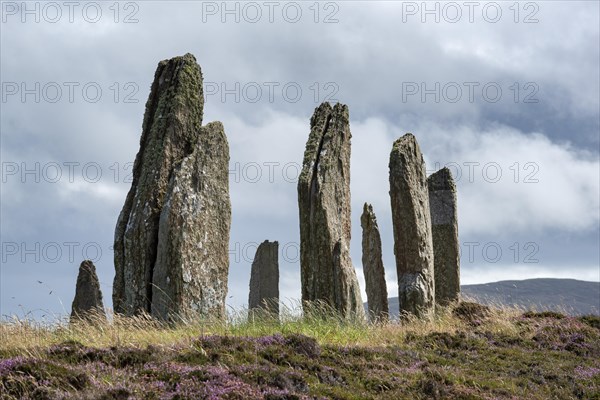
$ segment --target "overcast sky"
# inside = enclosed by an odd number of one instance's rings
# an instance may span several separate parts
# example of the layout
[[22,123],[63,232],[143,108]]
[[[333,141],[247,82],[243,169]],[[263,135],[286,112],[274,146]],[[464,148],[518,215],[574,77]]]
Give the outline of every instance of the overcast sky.
[[280,241],[280,296],[287,301],[300,298],[299,236],[296,182],[313,111],[321,101],[338,101],[349,105],[352,136],[352,256],[366,301],[362,269],[360,215],[364,201],[373,204],[381,231],[389,295],[397,296],[387,164],[393,140],[407,132],[415,133],[425,157],[429,174],[447,164],[457,180],[462,284],[540,277],[556,277],[600,281],[599,3],[595,1],[481,2],[463,3],[370,1],[304,2],[250,2],[133,1],[123,2],[26,3],[2,2],[1,45],[1,158],[2,162],[0,315],[54,316],[70,312],[78,267],[84,257],[95,260],[107,308],[112,306],[113,261],[111,248],[116,221],[130,186],[131,164],[138,150],[144,107],[158,61],[189,52],[195,55],[203,71],[206,98],[204,124],[217,119],[224,123],[231,149],[230,188],[233,211],[228,306],[239,307],[247,303],[250,266],[257,243],[267,239]]

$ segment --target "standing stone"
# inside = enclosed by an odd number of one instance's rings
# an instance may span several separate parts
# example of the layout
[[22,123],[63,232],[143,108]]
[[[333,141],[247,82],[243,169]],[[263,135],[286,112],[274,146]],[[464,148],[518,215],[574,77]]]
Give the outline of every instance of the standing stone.
[[132,315],[141,312],[150,312],[153,292],[152,279],[157,252],[159,220],[162,208],[164,204],[170,177],[175,165],[190,153],[196,140],[202,122],[203,104],[202,79],[200,68],[191,53],[184,56],[162,61],[158,64],[145,112],[139,150],[134,163],[132,185],[118,219],[115,233],[114,258],[116,273],[113,292],[113,306],[116,312]]
[[365,278],[369,313],[371,320],[380,322],[387,321],[389,314],[387,286],[386,287],[385,271],[382,259],[381,239],[376,217],[373,211],[372,205],[365,203],[363,209],[363,213],[361,217],[362,235],[362,261]]
[[422,316],[434,309],[435,289],[434,284],[433,247],[431,235],[431,222],[425,164],[418,144],[414,136],[408,133],[394,142],[390,157],[389,167],[390,173],[390,192],[394,238],[394,252],[396,261],[399,289],[400,314],[406,313]]
[[118,220],[115,232],[114,255],[116,274],[113,287],[113,304],[115,312],[130,315],[148,313],[163,317],[175,314],[202,314],[206,312],[223,314],[228,272],[228,246],[230,218],[230,206],[228,190],[228,148],[222,125],[216,122],[202,128],[203,102],[202,73],[193,55],[187,55],[159,62],[146,106],[139,150],[133,168],[133,182]]
[[349,114],[347,105],[337,104],[333,107],[327,103],[323,103],[315,111],[311,119],[311,130],[304,155],[303,168],[299,178],[298,191],[300,230],[300,251],[302,298],[304,303],[319,301],[327,304],[336,310],[343,316],[364,319],[364,310],[356,273],[352,264],[349,251],[351,231],[350,196],[350,139]]
[[92,315],[94,317],[106,318],[100,286],[95,267],[91,260],[85,260],[80,265],[77,279],[75,296],[72,305],[71,322],[78,320],[83,320]]
[[159,224],[157,257],[153,272],[153,284],[152,315],[164,319],[199,316],[224,317],[229,265],[229,241],[231,214],[229,191],[229,148],[223,125],[219,122],[212,122],[200,128],[197,141],[191,154],[185,157],[174,170],[167,189],[167,193]]
[[434,254],[435,289],[436,303],[441,304],[447,304],[458,299],[460,291],[460,268],[457,211],[457,202],[456,187],[449,169],[445,167],[431,175],[427,178],[432,226],[432,235]]
[[260,309],[266,310],[274,315],[279,315],[279,276],[278,253],[278,242],[263,241],[257,249],[251,270],[249,301],[249,310]]

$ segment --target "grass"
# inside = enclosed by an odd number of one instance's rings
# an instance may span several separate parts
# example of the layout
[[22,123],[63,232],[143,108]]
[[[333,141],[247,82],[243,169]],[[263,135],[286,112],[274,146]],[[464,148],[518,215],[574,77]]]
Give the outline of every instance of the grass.
[[315,307],[302,315],[297,308],[283,308],[280,319],[258,313],[249,318],[245,312],[234,313],[227,321],[209,320],[164,324],[143,316],[134,318],[112,317],[108,323],[99,318],[74,324],[45,325],[17,319],[0,324],[0,399],[43,398],[125,399],[129,398],[168,399],[263,399],[337,398],[342,399],[419,399],[442,398],[473,399],[505,399],[520,398],[539,399],[600,398],[600,316],[572,317],[552,312],[538,313],[506,308],[491,308],[464,302],[442,308],[424,320],[408,319],[404,321],[370,325],[364,322],[344,320],[325,307]]

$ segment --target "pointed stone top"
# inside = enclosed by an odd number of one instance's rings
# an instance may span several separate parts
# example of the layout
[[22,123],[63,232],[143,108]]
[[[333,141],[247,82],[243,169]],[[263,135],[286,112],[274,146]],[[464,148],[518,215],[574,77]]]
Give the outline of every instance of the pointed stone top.
[[375,211],[373,211],[373,207],[370,203],[366,203],[363,207],[363,212],[361,216],[360,217],[360,225],[364,228],[370,226],[374,226],[377,230],[377,218],[375,215]]
[[445,167],[432,174],[428,177],[428,187],[430,191],[445,190],[449,190],[456,191],[456,186],[450,170],[449,168]]
[[186,53],[185,55],[172,57],[173,58],[161,60],[160,63],[177,62],[188,62],[197,63],[197,61],[194,55],[190,53]]
[[415,146],[419,149],[419,146],[415,136],[411,133],[406,133],[406,134],[396,140],[393,145],[393,150],[394,150],[400,147],[409,146]]
[[201,68],[192,54],[187,54],[160,61],[156,69],[150,95],[146,104],[146,111],[144,116],[143,131],[149,130],[155,125],[154,129],[165,132],[163,125],[170,125],[174,123],[190,123],[194,125],[194,132],[201,126],[204,106],[203,87],[203,81]]
[[311,129],[316,125],[317,125],[322,118],[328,118],[331,114],[335,114],[342,113],[347,119],[349,116],[349,110],[347,105],[341,103],[337,103],[333,106],[328,102],[323,102],[317,107],[316,107],[310,122]]
[[80,269],[85,271],[88,272],[94,272],[95,274],[95,267],[92,261],[90,260],[85,260],[83,261],[82,261],[79,267]]
[[[414,170],[419,177],[419,179],[423,178],[423,184],[426,179],[424,164],[424,159],[419,145],[415,136],[411,133],[407,133],[394,142],[390,155],[390,159],[389,163],[390,171],[398,171],[399,166],[404,166],[402,168],[408,167],[408,170]],[[420,165],[416,170],[410,166],[415,164],[413,163],[418,163],[422,164],[422,169]],[[405,179],[413,179],[407,177]]]
[[376,217],[374,213],[372,205],[366,202],[365,201],[363,208],[363,212],[361,216],[361,225],[363,225],[364,226],[369,219],[375,222],[376,222]]

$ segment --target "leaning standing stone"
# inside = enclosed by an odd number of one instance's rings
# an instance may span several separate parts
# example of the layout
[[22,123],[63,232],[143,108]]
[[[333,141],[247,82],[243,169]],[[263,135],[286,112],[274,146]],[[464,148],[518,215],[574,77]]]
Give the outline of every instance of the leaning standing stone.
[[364,318],[364,310],[357,278],[350,257],[351,218],[350,209],[350,132],[348,106],[337,103],[333,108],[327,103],[323,103],[315,111],[311,119],[311,130],[304,154],[303,167],[298,184],[298,192],[300,227],[300,248],[302,299],[304,303],[316,302],[324,302],[346,317]]
[[407,313],[421,316],[433,310],[435,302],[433,247],[431,235],[431,221],[425,164],[418,144],[414,136],[408,133],[394,142],[390,157],[389,167],[390,173],[390,192],[394,238],[394,251],[397,269],[399,288],[400,313]]
[[94,320],[97,318],[106,319],[100,286],[95,267],[91,260],[85,260],[80,265],[77,279],[75,297],[72,304],[71,322],[78,320],[84,320],[90,317]]
[[428,181],[429,198],[432,226],[432,234],[434,254],[435,288],[436,302],[441,305],[457,300],[460,292],[460,268],[457,211],[457,202],[456,187],[449,168],[444,168],[429,176]]
[[273,242],[265,241],[258,246],[251,270],[249,301],[249,310],[264,310],[276,316],[279,314],[279,276],[278,253],[278,241]]
[[365,278],[369,312],[371,320],[383,322],[387,320],[389,315],[388,298],[384,267],[382,259],[381,238],[375,214],[374,214],[372,205],[365,203],[361,217],[362,235],[362,261]]

